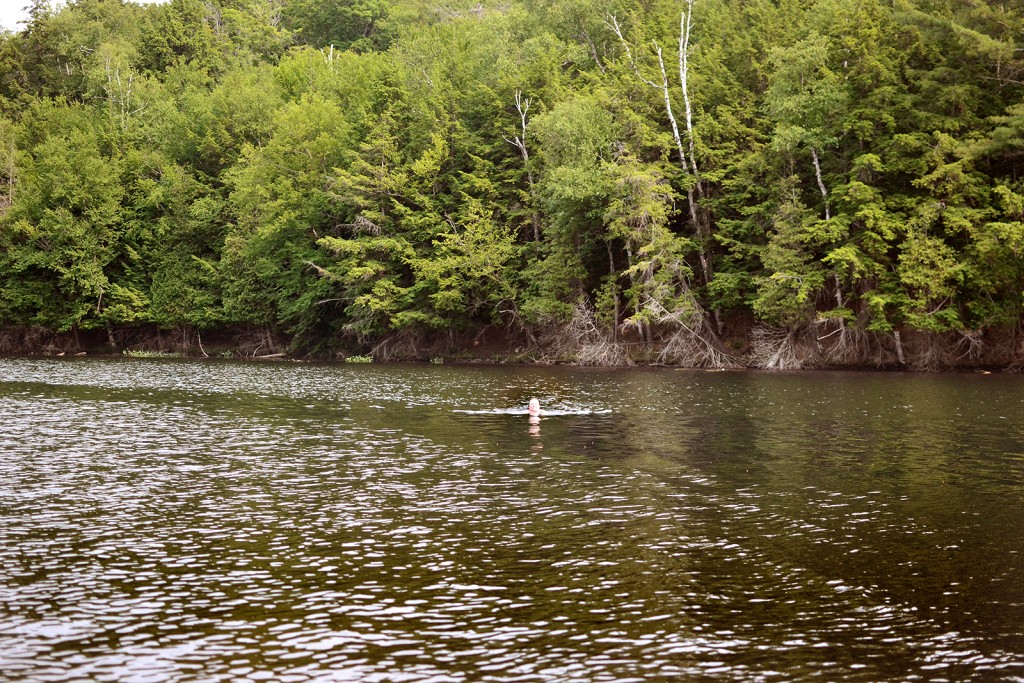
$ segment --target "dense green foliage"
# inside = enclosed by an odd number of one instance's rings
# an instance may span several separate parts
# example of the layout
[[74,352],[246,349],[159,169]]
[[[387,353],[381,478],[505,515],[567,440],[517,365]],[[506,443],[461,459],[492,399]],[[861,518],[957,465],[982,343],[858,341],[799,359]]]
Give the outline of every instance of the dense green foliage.
[[533,0],[435,3],[423,0],[183,0],[141,7],[121,0],[75,0],[55,13],[38,0],[24,31],[0,35],[0,327],[74,332],[143,326],[181,332],[233,329],[288,340],[294,352],[418,350],[499,327],[541,350],[592,362],[616,362],[632,356],[685,364],[722,365],[741,354],[767,368],[827,363],[946,365],[975,359],[1016,364],[1024,287],[1024,14],[1015,3],[959,0]]

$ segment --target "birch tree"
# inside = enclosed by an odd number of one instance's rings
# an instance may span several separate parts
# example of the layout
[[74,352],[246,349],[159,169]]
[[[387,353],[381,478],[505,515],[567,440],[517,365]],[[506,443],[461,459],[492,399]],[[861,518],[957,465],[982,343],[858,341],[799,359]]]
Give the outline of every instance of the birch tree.
[[607,24],[617,37],[625,52],[629,64],[637,78],[647,85],[659,91],[664,102],[665,112],[671,128],[673,139],[683,173],[691,178],[687,183],[687,202],[692,228],[702,243],[698,255],[705,284],[712,279],[712,269],[708,252],[709,230],[707,224],[699,215],[697,197],[704,195],[697,164],[692,109],[688,88],[690,44],[694,0],[686,0],[686,8],[681,12],[678,51],[679,86],[684,100],[684,119],[686,134],[685,142],[681,132],[679,122],[672,106],[672,88],[666,67],[664,51],[657,41],[651,42],[658,64],[657,81],[645,76],[641,66],[615,15],[610,15]]
[[831,219],[830,195],[823,176],[821,156],[826,149],[834,147],[838,142],[837,126],[841,112],[847,107],[847,96],[841,75],[828,67],[830,41],[828,37],[813,34],[792,47],[774,49],[770,56],[774,70],[765,99],[766,110],[775,122],[773,146],[795,163],[801,149],[809,152],[816,188],[821,197],[822,214],[826,221]]
[[[677,360],[686,364],[720,366],[728,361],[717,347],[717,334],[708,321],[708,316],[692,291],[688,275],[680,267],[683,262],[678,243],[659,257],[653,254],[659,249],[666,249],[669,245],[655,228],[651,233],[649,241],[638,251],[644,254],[643,266],[639,268],[631,251],[629,273],[634,282],[633,290],[639,285],[644,292],[644,313],[635,315],[633,319],[642,323],[655,321],[676,330],[669,347],[677,349]],[[659,92],[670,127],[679,165],[685,178],[687,205],[703,282],[709,285],[713,276],[709,252],[710,230],[706,217],[702,217],[698,202],[704,192],[698,166],[692,107],[689,89],[689,72],[694,0],[687,0],[685,9],[680,14],[677,61],[679,84],[683,102],[683,130],[673,107],[673,87],[669,78],[664,49],[656,40],[651,43],[658,67],[653,78],[648,76],[633,47],[625,35],[616,16],[610,15],[606,23],[622,46],[629,67],[640,81]]]
[[[530,98],[523,98],[521,90],[516,90],[514,100],[520,123],[519,133],[512,138],[505,136],[504,140],[515,147],[519,151],[522,158],[527,177],[531,200],[533,200],[535,183],[529,151],[526,143],[528,120],[527,116],[531,103]],[[533,238],[535,242],[539,242],[541,238],[540,231],[540,216],[534,209],[531,213],[531,222],[533,230]]]

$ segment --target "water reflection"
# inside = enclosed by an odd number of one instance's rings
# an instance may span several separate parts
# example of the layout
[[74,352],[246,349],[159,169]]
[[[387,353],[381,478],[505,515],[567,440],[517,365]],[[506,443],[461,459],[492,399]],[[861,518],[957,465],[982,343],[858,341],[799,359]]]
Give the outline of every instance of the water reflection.
[[[540,435],[540,425],[541,417],[538,415],[530,415],[528,418],[529,430],[529,434],[536,439],[539,439]],[[535,445],[533,450],[538,450],[544,446],[538,441]]]
[[[815,677],[831,680],[1008,680],[1024,675],[1024,562],[1019,532],[1024,526],[1024,442],[1020,429],[1024,390],[1013,378],[933,377],[521,369],[0,360],[0,681],[241,681],[427,681],[772,680]],[[535,420],[519,409],[536,393],[553,409]]]

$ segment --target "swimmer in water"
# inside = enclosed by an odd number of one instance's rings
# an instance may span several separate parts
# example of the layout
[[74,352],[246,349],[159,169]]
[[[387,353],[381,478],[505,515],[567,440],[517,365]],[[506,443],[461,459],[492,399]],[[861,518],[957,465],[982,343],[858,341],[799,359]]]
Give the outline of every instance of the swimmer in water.
[[[528,413],[529,431],[530,435],[536,438],[540,437],[540,418],[541,412],[539,400],[535,398],[531,398],[528,405]],[[544,447],[538,443],[533,447],[537,449]]]
[[541,409],[540,405],[539,400],[535,398],[531,398],[528,405],[528,412],[531,417],[539,416],[541,413]]

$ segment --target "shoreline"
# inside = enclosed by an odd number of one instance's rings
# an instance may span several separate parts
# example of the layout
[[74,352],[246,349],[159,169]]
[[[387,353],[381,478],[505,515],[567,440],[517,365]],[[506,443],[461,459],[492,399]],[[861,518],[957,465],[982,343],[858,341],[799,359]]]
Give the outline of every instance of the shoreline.
[[[774,347],[758,347],[765,335],[758,328],[737,331],[719,345],[719,364],[672,362],[671,342],[645,342],[628,338],[615,342],[603,338],[577,339],[557,329],[533,338],[498,328],[485,328],[463,332],[396,336],[359,345],[341,340],[315,348],[301,348],[291,336],[265,329],[237,328],[167,330],[144,325],[63,332],[21,327],[0,328],[0,356],[40,358],[102,357],[159,358],[340,363],[376,363],[399,362],[474,365],[573,366],[580,367],[693,369],[711,371],[766,370],[770,371],[939,372],[1015,374],[1024,369],[1024,345],[1012,334],[989,331],[978,353],[964,353],[959,338],[904,331],[900,353],[907,353],[903,363],[894,349],[886,346],[889,337],[864,335],[865,345],[855,354],[836,356],[812,334],[776,333]],[[769,362],[784,356],[785,364]]]
[[1013,376],[1022,374],[1022,369],[991,366],[964,366],[925,370],[902,367],[842,366],[818,366],[793,369],[772,369],[749,366],[726,368],[707,368],[651,363],[635,363],[631,365],[590,365],[568,361],[498,361],[487,359],[454,359],[441,362],[418,359],[354,362],[333,358],[279,356],[275,358],[230,356],[189,356],[177,354],[147,355],[78,352],[70,355],[54,354],[0,353],[0,359],[79,361],[99,360],[199,362],[204,363],[242,363],[267,364],[280,363],[334,366],[371,365],[379,366],[400,365],[425,365],[462,367],[527,368],[562,368],[582,370],[613,371],[629,370],[716,373],[762,373],[778,375],[808,375],[829,373],[905,375],[952,375]]
[[365,356],[342,356],[334,357],[281,353],[259,356],[247,356],[225,350],[205,355],[193,353],[127,350],[115,352],[105,349],[93,349],[69,353],[25,352],[0,351],[0,359],[61,360],[129,360],[140,361],[153,360],[178,361],[311,364],[320,365],[433,365],[541,368],[552,367],[604,370],[656,370],[734,373],[761,372],[776,374],[806,374],[836,372],[849,373],[936,374],[1017,375],[1023,371],[1020,367],[978,364],[952,366],[930,369],[894,366],[850,365],[807,365],[797,368],[766,368],[748,364],[739,364],[729,367],[699,367],[653,362],[633,362],[626,364],[593,364],[564,359],[542,359],[526,360],[513,357],[499,358],[461,354],[449,357],[419,358],[392,358],[380,360]]

